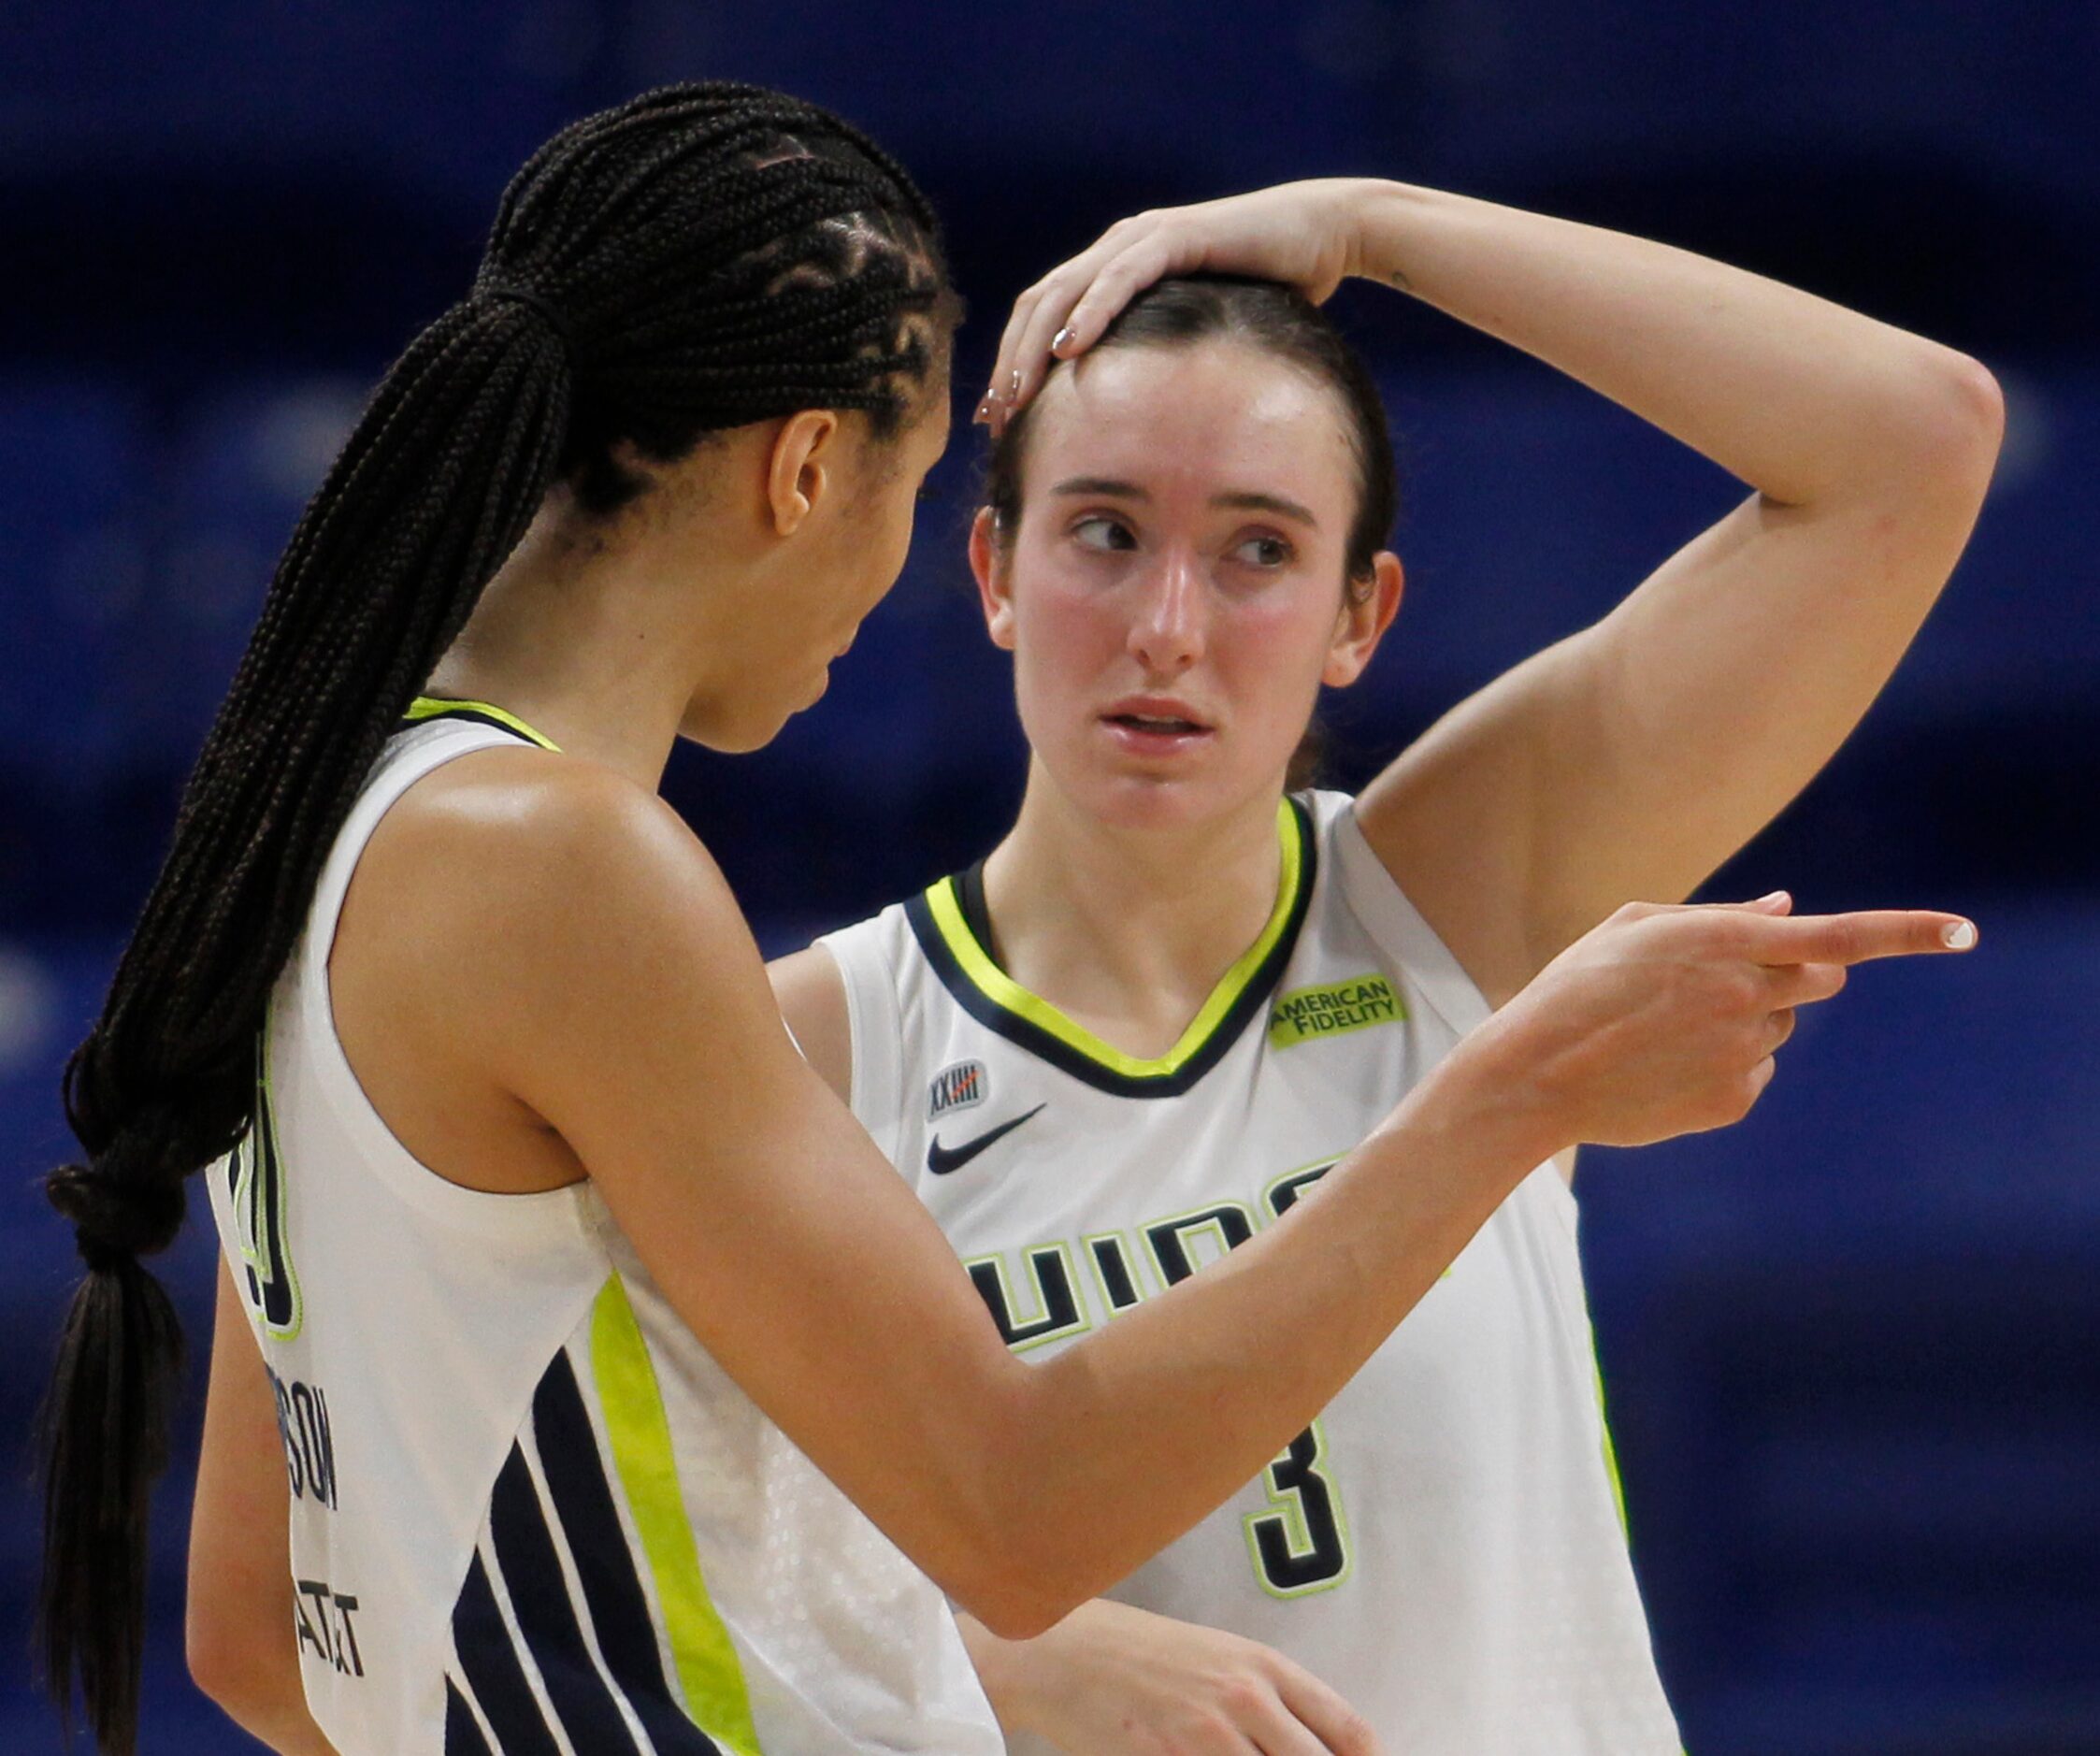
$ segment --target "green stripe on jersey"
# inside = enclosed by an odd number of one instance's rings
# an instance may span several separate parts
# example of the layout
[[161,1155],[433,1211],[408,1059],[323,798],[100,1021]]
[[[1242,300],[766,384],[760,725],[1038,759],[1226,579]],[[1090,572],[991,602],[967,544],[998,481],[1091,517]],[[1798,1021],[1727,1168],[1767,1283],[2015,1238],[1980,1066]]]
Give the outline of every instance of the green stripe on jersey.
[[402,716],[407,723],[413,724],[447,715],[476,716],[496,722],[546,750],[558,752],[559,747],[521,719],[502,709],[482,701],[439,698],[417,697]]
[[647,1345],[618,1274],[610,1276],[594,1303],[591,1329],[591,1360],[618,1474],[653,1576],[688,1716],[731,1756],[761,1756],[745,1682],[734,1646],[707,1590],[695,1535],[681,1495],[669,1421]]

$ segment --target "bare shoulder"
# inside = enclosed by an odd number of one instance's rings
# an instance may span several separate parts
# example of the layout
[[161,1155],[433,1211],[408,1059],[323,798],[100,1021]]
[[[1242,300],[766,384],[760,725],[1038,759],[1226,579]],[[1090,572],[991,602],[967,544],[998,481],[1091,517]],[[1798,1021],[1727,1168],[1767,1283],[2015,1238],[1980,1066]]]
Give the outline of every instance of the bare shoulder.
[[411,787],[380,823],[358,863],[329,957],[330,996],[338,1032],[365,1092],[397,1138],[429,1169],[469,1187],[517,1192],[571,1182],[584,1171],[554,1125],[549,1105],[571,1083],[600,1075],[606,1061],[634,1058],[637,1037],[661,1038],[682,1025],[687,1040],[761,1028],[773,1008],[755,947],[715,864],[679,816],[653,794],[611,770],[581,759],[522,749],[493,749],[459,757]]
[[819,943],[774,960],[768,970],[782,1014],[805,1058],[841,1101],[851,1103],[853,1052],[848,1000],[842,972],[831,951]]
[[[688,1003],[717,996],[738,1012],[771,1008],[757,951],[719,868],[682,819],[655,795],[598,764],[527,749],[479,751],[447,765],[407,792],[372,834],[350,889],[330,962],[338,1030],[371,1010],[387,1035],[412,1040],[457,1078],[485,1073],[509,1087],[506,1046],[560,1031],[575,1044],[591,1025],[641,1015],[674,986]],[[478,1023],[470,1033],[456,1029],[464,1001]]]
[[589,960],[726,932],[745,938],[741,915],[714,861],[683,820],[659,797],[599,764],[525,749],[498,749],[462,756],[416,785],[382,820],[361,861],[355,887],[404,906],[387,915],[390,930],[407,925],[429,951],[433,935],[479,948],[508,971],[588,966]]

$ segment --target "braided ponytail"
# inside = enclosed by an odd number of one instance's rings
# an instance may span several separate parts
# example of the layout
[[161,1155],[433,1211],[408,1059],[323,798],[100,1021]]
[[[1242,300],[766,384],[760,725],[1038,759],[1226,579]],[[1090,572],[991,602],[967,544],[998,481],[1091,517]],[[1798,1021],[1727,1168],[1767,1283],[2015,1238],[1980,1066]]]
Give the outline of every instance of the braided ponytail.
[[86,1272],[66,1317],[42,1422],[45,1548],[37,1643],[49,1687],[68,1716],[76,1678],[99,1748],[128,1753],[136,1741],[149,1491],[166,1457],[169,1406],[182,1368],[180,1330],[164,1289],[137,1259],[170,1244],[185,1217],[187,1176],[237,1144],[252,1121],[255,1058],[272,989],[302,929],[323,864],[384,742],[557,482],[589,512],[611,512],[647,485],[624,456],[672,462],[709,432],[817,407],[863,410],[880,437],[896,430],[927,372],[946,292],[936,221],[900,166],[847,125],[815,108],[753,87],[716,83],[669,87],[569,126],[533,156],[504,194],[473,292],[416,337],[381,383],[291,538],[236,676],[184,790],[170,850],[119,964],[100,1017],[65,1070],[65,1105],[84,1156],[47,1177],[49,1199],[71,1223]]

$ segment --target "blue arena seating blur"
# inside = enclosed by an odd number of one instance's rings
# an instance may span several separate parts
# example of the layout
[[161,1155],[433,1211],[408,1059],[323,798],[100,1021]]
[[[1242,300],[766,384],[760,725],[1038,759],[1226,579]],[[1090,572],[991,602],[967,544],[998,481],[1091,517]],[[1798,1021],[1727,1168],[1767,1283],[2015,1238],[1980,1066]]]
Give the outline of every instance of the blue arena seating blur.
[[157,668],[151,687],[134,702],[143,735],[171,754],[195,751],[233,676],[274,567],[300,513],[362,408],[366,387],[353,380],[325,377],[266,381],[224,388],[189,410],[169,459],[168,525],[148,599],[148,628]]
[[1615,1434],[1631,1491],[1635,1554],[1667,1662],[1694,1749],[2078,1751],[2092,1749],[2100,1701],[2100,1620],[2090,1609],[2100,1562],[2100,1285],[2091,1245],[2100,1224],[2100,1108],[2093,1086],[2100,1032],[2087,992],[2100,959],[2100,916],[2086,904],[2006,902],[1981,911],[1984,939],[1968,961],[1862,968],[1839,1005],[1807,1015],[1768,1100],[1743,1127],[1634,1154],[1593,1153],[1578,1178]]
[[[1296,176],[1374,170],[1637,229],[1762,268],[1978,353],[2006,382],[2010,429],[1998,482],[1954,584],[1867,723],[1805,795],[1714,882],[1724,897],[1789,885],[1808,907],[1916,901],[1973,911],[1985,939],[1963,962],[1871,969],[1804,1027],[1768,1101],[1744,1128],[1638,1154],[1596,1154],[1581,1174],[1586,1252],[1639,1564],[1690,1747],[1703,1756],[2060,1756],[2100,1751],[2100,1036],[2088,993],[2100,968],[2100,36],[2078,7],[1781,0],[1692,11],[1629,0],[1470,0],[971,7],[698,6],[691,0],[376,1],[357,8],[82,0],[9,12],[0,59],[0,1461],[15,1481],[70,1261],[31,1178],[66,1151],[54,1085],[157,861],[178,791],[297,512],[386,358],[463,287],[503,180],[562,121],[664,79],[721,76],[773,82],[839,107],[906,159],[939,203],[972,313],[955,374],[965,405],[1014,290],[1124,210]],[[1350,288],[1335,309],[1378,366],[1402,451],[1407,604],[1371,677],[1326,707],[1335,780],[1353,784],[1471,688],[1591,619],[1744,491],[1641,422],[1400,298]],[[813,709],[756,756],[676,756],[666,790],[701,826],[774,951],[975,858],[1012,817],[1025,767],[1004,658],[985,640],[962,554],[978,451],[964,432],[935,479],[911,564]],[[188,1462],[170,1473],[156,1527],[145,1756],[249,1748],[183,1678],[179,1643]],[[36,1511],[0,1494],[0,1650],[24,1651]],[[14,1662],[0,1669],[0,1751],[58,1749],[56,1724]],[[195,1227],[167,1266],[195,1341],[209,1332],[211,1241]]]

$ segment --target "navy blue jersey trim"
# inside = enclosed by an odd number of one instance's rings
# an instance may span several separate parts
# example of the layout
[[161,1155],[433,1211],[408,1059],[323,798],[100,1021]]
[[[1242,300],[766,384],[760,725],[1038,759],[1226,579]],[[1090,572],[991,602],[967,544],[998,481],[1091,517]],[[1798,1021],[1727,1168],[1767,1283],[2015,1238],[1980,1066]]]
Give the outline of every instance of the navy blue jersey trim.
[[639,1750],[608,1685],[591,1657],[523,1450],[514,1444],[497,1478],[490,1507],[490,1544],[506,1585],[519,1634],[533,1660],[556,1715],[574,1749],[613,1756]]
[[552,1510],[567,1540],[605,1663],[661,1756],[719,1756],[718,1748],[683,1712],[667,1685],[656,1630],[637,1566],[617,1509],[576,1375],[567,1351],[557,1351],[534,1395],[534,1431]]
[[[957,1002],[980,1024],[1083,1083],[1117,1096],[1147,1100],[1184,1096],[1231,1050],[1251,1021],[1261,1015],[1295,949],[1317,878],[1317,844],[1309,811],[1295,795],[1288,800],[1298,822],[1302,851],[1300,881],[1283,933],[1209,1037],[1190,1058],[1171,1073],[1132,1075],[1109,1068],[992,999],[971,981],[947,944],[922,892],[905,901],[907,920],[930,966]],[[983,900],[981,863],[953,880],[964,920],[987,957],[998,963]]]
[[446,1705],[444,1734],[444,1756],[494,1756],[453,1678],[445,1678]]
[[559,1756],[559,1748],[548,1726],[505,1626],[480,1554],[476,1551],[452,1617],[453,1641],[460,1665],[504,1756]]

